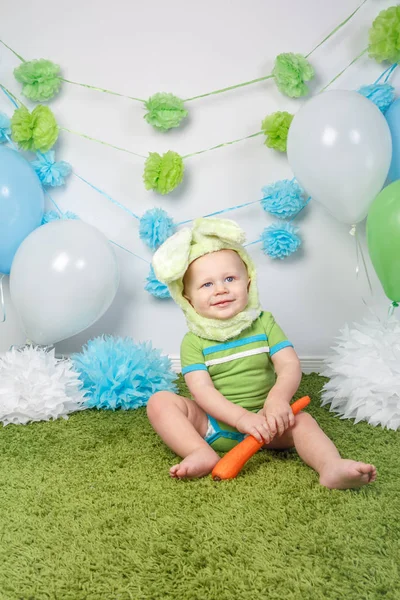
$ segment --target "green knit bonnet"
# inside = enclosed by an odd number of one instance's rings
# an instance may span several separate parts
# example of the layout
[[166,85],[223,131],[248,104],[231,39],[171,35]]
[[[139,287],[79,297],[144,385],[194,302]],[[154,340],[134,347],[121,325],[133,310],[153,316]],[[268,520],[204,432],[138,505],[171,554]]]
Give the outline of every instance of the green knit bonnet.
[[[200,337],[218,341],[224,341],[240,334],[244,329],[248,328],[261,312],[258,296],[256,277],[256,270],[253,262],[243,245],[245,238],[244,232],[234,221],[225,219],[200,218],[195,220],[192,228],[184,228],[168,238],[153,256],[153,266],[157,279],[168,286],[171,295],[174,300],[182,309],[185,315],[189,330]],[[183,295],[184,286],[183,279],[189,265],[198,258],[206,254],[224,249],[228,249],[236,251],[246,265],[250,281],[247,307],[243,311],[229,319],[211,319],[199,315]]]

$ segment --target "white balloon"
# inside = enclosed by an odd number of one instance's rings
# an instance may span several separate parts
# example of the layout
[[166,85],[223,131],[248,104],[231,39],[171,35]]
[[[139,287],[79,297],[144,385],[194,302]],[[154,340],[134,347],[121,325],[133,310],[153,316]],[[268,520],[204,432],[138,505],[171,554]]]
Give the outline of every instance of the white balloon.
[[10,292],[12,301],[22,322],[23,328],[29,339],[38,344],[49,345],[70,337],[89,327],[101,317],[113,301],[119,284],[119,272],[116,257],[107,239],[99,230],[79,220],[58,220],[42,226],[32,232],[19,247],[12,263],[10,277]]
[[349,224],[354,224],[364,219],[373,200],[383,187],[390,166],[392,150],[391,134],[386,119],[374,103],[355,91],[335,90],[319,94],[304,104],[295,116],[289,129],[287,147],[288,161],[298,182],[312,198],[325,206],[330,213],[340,221]]

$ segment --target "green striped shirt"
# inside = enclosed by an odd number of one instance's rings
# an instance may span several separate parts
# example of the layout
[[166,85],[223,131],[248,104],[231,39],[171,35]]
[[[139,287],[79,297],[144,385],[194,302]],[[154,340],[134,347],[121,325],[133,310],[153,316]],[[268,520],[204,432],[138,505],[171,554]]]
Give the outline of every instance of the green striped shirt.
[[281,349],[292,346],[281,329],[275,321],[271,313],[263,312],[249,327],[236,337],[222,343],[218,343],[214,340],[205,340],[190,332],[185,335],[181,345],[181,359],[182,371],[184,375],[192,371],[203,370],[208,371],[216,389],[226,398],[232,402],[252,411],[261,409],[270,390],[275,382],[275,373],[271,357]]

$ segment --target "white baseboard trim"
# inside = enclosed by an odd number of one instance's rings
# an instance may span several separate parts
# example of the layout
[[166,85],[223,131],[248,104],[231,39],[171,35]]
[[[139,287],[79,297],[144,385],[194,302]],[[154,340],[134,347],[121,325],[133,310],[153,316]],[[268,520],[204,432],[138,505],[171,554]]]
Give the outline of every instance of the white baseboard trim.
[[[300,357],[302,372],[306,374],[313,373],[311,372],[319,373],[324,370],[324,362],[327,357]],[[171,355],[173,356],[169,356],[171,362],[172,370],[177,373],[181,373],[181,368],[180,357]],[[68,354],[64,355],[56,354],[56,358],[68,357]],[[5,354],[5,352],[0,352],[0,356]]]
[[[319,373],[324,370],[324,363],[325,357],[300,357],[301,367],[303,373],[308,374],[314,372]],[[171,363],[173,371],[177,373],[181,372],[180,358],[176,356],[170,356]]]

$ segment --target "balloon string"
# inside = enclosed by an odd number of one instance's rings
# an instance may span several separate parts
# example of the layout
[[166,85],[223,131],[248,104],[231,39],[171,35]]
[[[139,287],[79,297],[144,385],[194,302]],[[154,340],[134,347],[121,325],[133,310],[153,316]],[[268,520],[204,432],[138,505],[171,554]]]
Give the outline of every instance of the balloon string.
[[3,285],[3,280],[5,276],[3,273],[0,277],[0,304],[2,315],[2,319],[0,323],[4,323],[6,320],[6,313],[4,296]]
[[[355,223],[351,228],[350,235],[354,236],[355,240],[356,258],[356,279],[359,283],[359,275],[360,271],[359,266],[359,255],[361,254],[366,276],[368,281],[371,297],[373,297],[373,289],[371,284],[369,275],[361,244],[358,237],[357,227]],[[382,324],[382,322],[379,316],[367,302],[361,293],[361,299],[364,305],[372,315],[376,318],[378,322]]]
[[357,254],[357,270],[358,268],[359,253],[360,253],[362,260],[369,287],[371,295],[372,297],[373,295],[373,290],[366,262],[361,243],[359,239],[357,228],[355,226],[355,235]]

